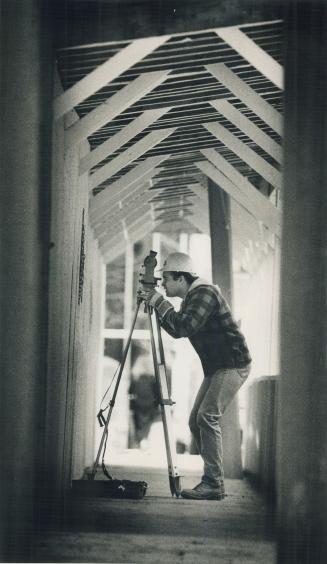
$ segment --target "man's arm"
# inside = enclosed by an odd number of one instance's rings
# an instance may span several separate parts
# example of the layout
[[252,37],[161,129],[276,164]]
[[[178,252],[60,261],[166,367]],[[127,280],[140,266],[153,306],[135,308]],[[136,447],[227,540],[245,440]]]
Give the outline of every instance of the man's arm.
[[176,338],[189,337],[198,332],[200,328],[204,325],[211,314],[214,308],[217,304],[217,298],[213,290],[209,287],[205,286],[192,291],[187,300],[179,312],[176,312],[170,302],[161,297],[163,299],[157,299],[154,305],[159,315],[160,324],[170,335]]

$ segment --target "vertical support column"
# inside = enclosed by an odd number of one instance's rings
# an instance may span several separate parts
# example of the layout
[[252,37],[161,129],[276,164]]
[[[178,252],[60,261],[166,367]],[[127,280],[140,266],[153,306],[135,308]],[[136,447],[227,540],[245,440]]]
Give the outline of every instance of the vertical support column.
[[[136,305],[133,301],[134,262],[134,244],[128,241],[125,251],[125,266],[124,309],[124,328],[127,335],[132,325],[133,315]],[[121,385],[122,390],[120,392],[120,411],[123,423],[120,424],[126,426],[126,438],[125,447],[128,447],[129,441],[129,432],[130,428],[129,413],[129,395],[128,393],[131,381],[131,370],[132,366],[131,361],[132,340],[131,345],[125,364],[125,367]],[[124,348],[126,347],[127,339],[124,339]]]
[[281,374],[279,406],[278,468],[278,562],[287,564],[327,562],[327,369],[326,365],[327,313],[326,269],[327,263],[327,67],[326,63],[327,41],[327,6],[324,1],[310,2],[289,1],[287,7],[285,33],[285,105],[284,178],[281,297]]
[[[212,272],[213,283],[217,283],[221,289],[224,296],[227,300],[232,308],[232,271],[231,248],[231,240],[230,201],[229,196],[218,186],[210,179],[208,179],[209,213],[210,232],[211,238]],[[241,453],[240,430],[238,411],[238,402],[236,397],[227,409],[222,420],[222,427],[224,454],[224,470],[226,478],[240,478],[242,474],[241,471]]]
[[0,340],[1,344],[1,400],[0,413],[1,451],[1,516],[2,556],[6,562],[29,561],[32,536],[40,523],[41,505],[45,487],[44,458],[45,396],[47,341],[48,283],[50,191],[52,76],[51,27],[42,15],[39,2],[35,0],[3,0],[1,7],[1,44],[0,55],[1,107],[0,174],[1,252],[0,256],[1,290]]

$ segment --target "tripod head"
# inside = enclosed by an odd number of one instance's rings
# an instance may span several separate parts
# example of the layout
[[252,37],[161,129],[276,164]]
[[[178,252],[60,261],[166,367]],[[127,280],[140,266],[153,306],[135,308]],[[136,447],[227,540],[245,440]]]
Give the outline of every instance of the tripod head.
[[153,289],[157,286],[157,281],[161,279],[160,277],[155,277],[154,274],[155,267],[157,266],[157,262],[156,258],[157,252],[150,250],[149,255],[145,257],[144,262],[140,269],[139,276],[139,291]]

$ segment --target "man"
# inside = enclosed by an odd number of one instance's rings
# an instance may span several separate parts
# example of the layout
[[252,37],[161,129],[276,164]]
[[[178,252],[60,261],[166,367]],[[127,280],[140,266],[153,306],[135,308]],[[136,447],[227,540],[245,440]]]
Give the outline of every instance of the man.
[[177,313],[171,303],[155,290],[142,291],[142,296],[148,304],[156,309],[161,326],[174,338],[188,337],[200,358],[204,373],[204,378],[198,392],[190,415],[189,426],[204,462],[204,470],[201,482],[193,489],[182,490],[181,495],[187,499],[208,499],[221,500],[225,496],[222,454],[222,439],[220,421],[224,411],[248,376],[250,369],[251,358],[244,337],[232,317],[230,309],[219,288],[198,277],[194,270],[191,257],[183,253],[176,252],[169,255],[163,265],[163,286],[167,297],[179,297],[183,299],[180,309]]

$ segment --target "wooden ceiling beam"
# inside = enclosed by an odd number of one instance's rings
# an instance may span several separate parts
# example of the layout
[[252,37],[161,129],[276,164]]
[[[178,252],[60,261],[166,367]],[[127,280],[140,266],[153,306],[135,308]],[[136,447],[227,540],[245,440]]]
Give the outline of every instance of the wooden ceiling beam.
[[120,240],[109,250],[111,251],[106,251],[103,257],[105,264],[113,260],[122,254],[125,250],[128,244],[134,243],[139,240],[149,233],[153,228],[153,223],[150,219],[144,223],[136,229],[127,234],[126,238],[120,236]]
[[283,67],[274,59],[242,31],[237,27],[231,27],[221,28],[215,32],[220,37],[255,68],[263,75],[279,88],[283,90]]
[[169,107],[152,110],[148,110],[144,112],[121,130],[88,154],[80,161],[79,173],[81,175],[88,171],[107,157],[112,154],[124,145],[134,137],[143,131],[157,120],[163,115],[171,109]]
[[115,236],[117,232],[122,221],[126,229],[128,230],[130,226],[131,226],[138,222],[142,223],[142,218],[150,212],[152,213],[151,207],[148,202],[143,200],[140,204],[136,206],[131,209],[127,209],[122,213],[117,216],[117,219],[113,220],[111,224],[106,226],[106,229],[102,230],[99,236],[97,237],[100,243],[104,240],[108,238],[109,235]]
[[54,102],[54,114],[56,119],[62,116],[89,97],[112,81],[132,66],[165,42],[170,36],[160,36],[135,40],[126,47],[95,69],[71,87],[57,97]]
[[268,228],[280,237],[281,231],[281,215],[279,212],[268,199],[257,191],[245,178],[240,175],[243,179],[242,184],[235,185],[233,181],[229,178],[214,165],[219,163],[215,160],[215,156],[207,153],[203,153],[206,158],[211,158],[216,163],[205,161],[197,163],[198,168],[202,171],[241,205],[259,221],[263,222]]
[[282,185],[281,173],[274,167],[259,155],[246,144],[221,125],[215,122],[205,123],[204,127],[241,159],[264,178],[273,186],[278,189],[280,189]]
[[114,195],[116,194],[120,196],[132,186],[141,180],[145,182],[155,176],[160,170],[155,168],[163,161],[169,157],[169,155],[161,155],[163,156],[149,157],[146,159],[116,181],[111,184],[95,196],[91,197],[90,206],[92,213],[101,212],[106,205],[111,202]]
[[90,217],[91,224],[95,225],[102,222],[105,216],[107,216],[111,209],[115,208],[117,205],[119,206],[123,205],[130,196],[133,197],[137,194],[149,189],[151,180],[150,181],[145,178],[138,181],[129,187],[124,190],[114,192],[111,196],[111,198],[108,198],[102,208],[95,210],[95,211],[90,207],[89,217]]
[[89,189],[92,190],[128,165],[133,161],[137,159],[164,139],[173,133],[177,128],[172,129],[159,129],[147,134],[143,138],[120,154],[111,161],[95,171],[89,178]]
[[127,206],[142,194],[146,192],[149,199],[151,196],[148,190],[149,186],[149,182],[141,182],[134,186],[127,192],[126,192],[119,198],[117,194],[115,201],[110,202],[107,206],[103,208],[103,212],[101,215],[97,215],[89,214],[90,222],[94,229],[108,219],[108,218]]
[[165,81],[170,71],[156,71],[143,74],[135,79],[130,83],[108,99],[107,101],[102,103],[68,128],[65,135],[65,146],[68,148],[79,143],[111,121],[130,106],[140,99],[157,86]]
[[282,150],[281,146],[243,114],[228,101],[226,100],[213,100],[209,102],[215,109],[244,133],[278,162],[281,163],[282,159]]
[[142,229],[146,225],[148,230],[150,226],[154,226],[154,223],[151,210],[147,210],[149,211],[142,216],[136,219],[127,226],[123,220],[121,220],[119,225],[117,225],[114,233],[111,231],[107,233],[105,237],[98,241],[99,247],[102,253],[103,254],[109,251],[113,246],[118,245],[122,242],[128,240],[129,233],[135,233]]
[[218,64],[206,65],[207,70],[220,82],[238,98],[275,131],[281,135],[282,134],[283,120],[282,115],[275,109],[240,78],[230,69],[224,63],[216,63]]
[[127,204],[120,208],[118,206],[111,210],[110,209],[109,215],[104,218],[102,222],[92,227],[96,238],[100,238],[102,235],[108,231],[108,226],[112,231],[115,226],[119,221],[128,217],[128,214],[134,213],[143,207],[146,202],[148,202],[149,196],[147,193],[143,193],[136,198],[134,198],[126,203]]
[[213,149],[201,150],[201,152],[204,156],[208,160],[241,191],[243,191],[252,202],[266,211],[267,215],[272,214],[281,225],[281,213],[272,202],[257,189],[232,165],[223,157]]

